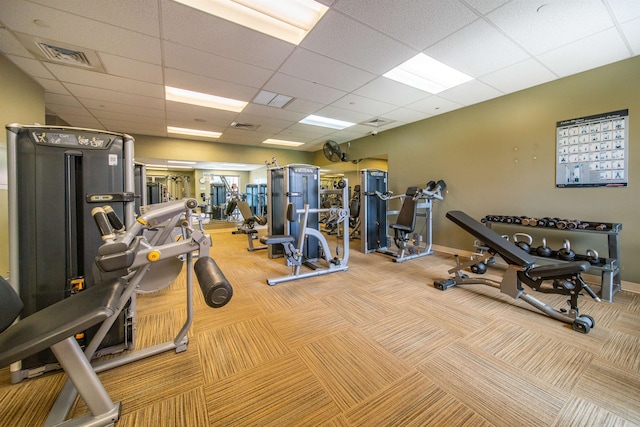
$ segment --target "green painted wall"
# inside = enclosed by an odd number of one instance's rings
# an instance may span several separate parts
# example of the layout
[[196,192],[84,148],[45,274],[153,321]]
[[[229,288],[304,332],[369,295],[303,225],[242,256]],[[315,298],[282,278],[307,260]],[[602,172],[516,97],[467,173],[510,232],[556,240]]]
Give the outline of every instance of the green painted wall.
[[[445,202],[434,203],[434,244],[472,251],[473,238],[445,218],[448,210],[462,210],[478,219],[487,214],[524,215],[535,217],[553,217],[622,223],[621,244],[622,280],[640,282],[640,265],[634,258],[640,255],[640,222],[637,218],[640,210],[640,157],[637,145],[640,128],[637,115],[640,109],[640,56],[505,96],[351,142],[350,148],[353,158],[367,157],[383,153],[388,153],[390,188],[396,193],[411,185],[423,185],[430,180],[444,179],[448,184]],[[555,187],[555,128],[558,121],[613,111],[629,108],[629,186],[624,188],[583,188],[559,189]],[[559,234],[550,230],[547,237],[557,248],[567,236],[578,253],[592,247],[602,254],[607,252],[607,237],[584,233]],[[528,230],[505,227],[498,231],[510,234]]]
[[0,236],[4,236],[0,240],[0,275],[8,278],[9,272],[8,209],[6,133],[4,125],[12,123],[32,124],[37,123],[45,123],[44,90],[34,81],[26,75],[4,56],[0,54],[0,122],[4,126],[0,132]]

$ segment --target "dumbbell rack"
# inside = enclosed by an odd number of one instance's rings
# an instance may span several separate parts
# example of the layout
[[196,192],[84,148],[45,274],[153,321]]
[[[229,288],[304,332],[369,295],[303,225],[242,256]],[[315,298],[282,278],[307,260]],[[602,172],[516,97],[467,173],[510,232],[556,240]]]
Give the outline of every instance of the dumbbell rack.
[[[600,298],[605,301],[609,302],[613,302],[613,295],[621,290],[620,267],[619,260],[620,254],[619,233],[622,229],[622,224],[618,223],[610,223],[594,221],[580,221],[580,223],[601,224],[607,227],[603,230],[591,227],[582,229],[577,227],[575,228],[564,228],[541,226],[523,225],[522,221],[523,217],[511,216],[488,215],[481,219],[484,224],[491,229],[493,224],[533,229],[555,230],[561,232],[593,233],[607,236],[608,242],[608,256],[605,258],[601,255],[597,264],[592,264],[588,272],[598,272],[601,276],[601,285]],[[533,252],[532,255],[541,260],[552,260],[559,263],[568,262],[556,257],[547,258],[538,256]],[[587,260],[587,255],[576,254],[575,260]]]

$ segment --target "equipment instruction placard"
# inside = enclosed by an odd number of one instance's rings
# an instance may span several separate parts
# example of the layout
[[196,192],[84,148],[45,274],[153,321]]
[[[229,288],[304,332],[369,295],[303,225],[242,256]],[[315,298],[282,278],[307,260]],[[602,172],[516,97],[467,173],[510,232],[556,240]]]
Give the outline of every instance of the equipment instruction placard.
[[628,109],[606,113],[557,122],[557,132],[556,145],[557,151],[556,174],[556,187],[571,187],[628,186],[628,150],[629,132]]

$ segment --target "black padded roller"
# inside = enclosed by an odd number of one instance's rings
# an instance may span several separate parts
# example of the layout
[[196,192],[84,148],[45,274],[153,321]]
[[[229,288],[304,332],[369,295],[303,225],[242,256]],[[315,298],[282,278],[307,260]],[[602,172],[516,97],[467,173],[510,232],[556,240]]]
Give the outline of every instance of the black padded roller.
[[111,206],[107,205],[102,207],[106,214],[109,221],[111,225],[116,232],[125,232],[125,226]]
[[194,265],[194,270],[207,305],[214,308],[218,308],[223,306],[229,302],[233,294],[233,290],[226,278],[213,259],[208,257],[198,259]]
[[97,207],[92,209],[91,214],[95,221],[97,225],[103,241],[111,240],[115,238],[115,235],[109,221],[106,213],[103,208]]

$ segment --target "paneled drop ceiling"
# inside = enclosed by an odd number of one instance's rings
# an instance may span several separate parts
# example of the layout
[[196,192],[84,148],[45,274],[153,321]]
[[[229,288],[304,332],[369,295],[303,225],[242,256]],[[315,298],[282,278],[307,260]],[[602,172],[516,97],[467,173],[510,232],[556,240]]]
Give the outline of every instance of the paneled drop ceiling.
[[[45,89],[46,112],[74,126],[167,137],[167,126],[201,129],[223,133],[217,142],[258,147],[267,138],[304,142],[297,150],[316,151],[329,139],[341,143],[437,115],[640,54],[640,0],[318,0],[330,8],[305,39],[296,46],[170,0],[0,0],[0,51]],[[383,77],[386,72],[421,52],[473,77],[471,81],[434,95]],[[166,85],[250,102],[240,113],[198,107],[164,100]],[[56,63],[33,54],[35,41],[82,52],[93,68]],[[347,129],[338,130],[297,123],[311,114],[357,123]],[[293,97],[282,109],[251,102],[262,90]]]

